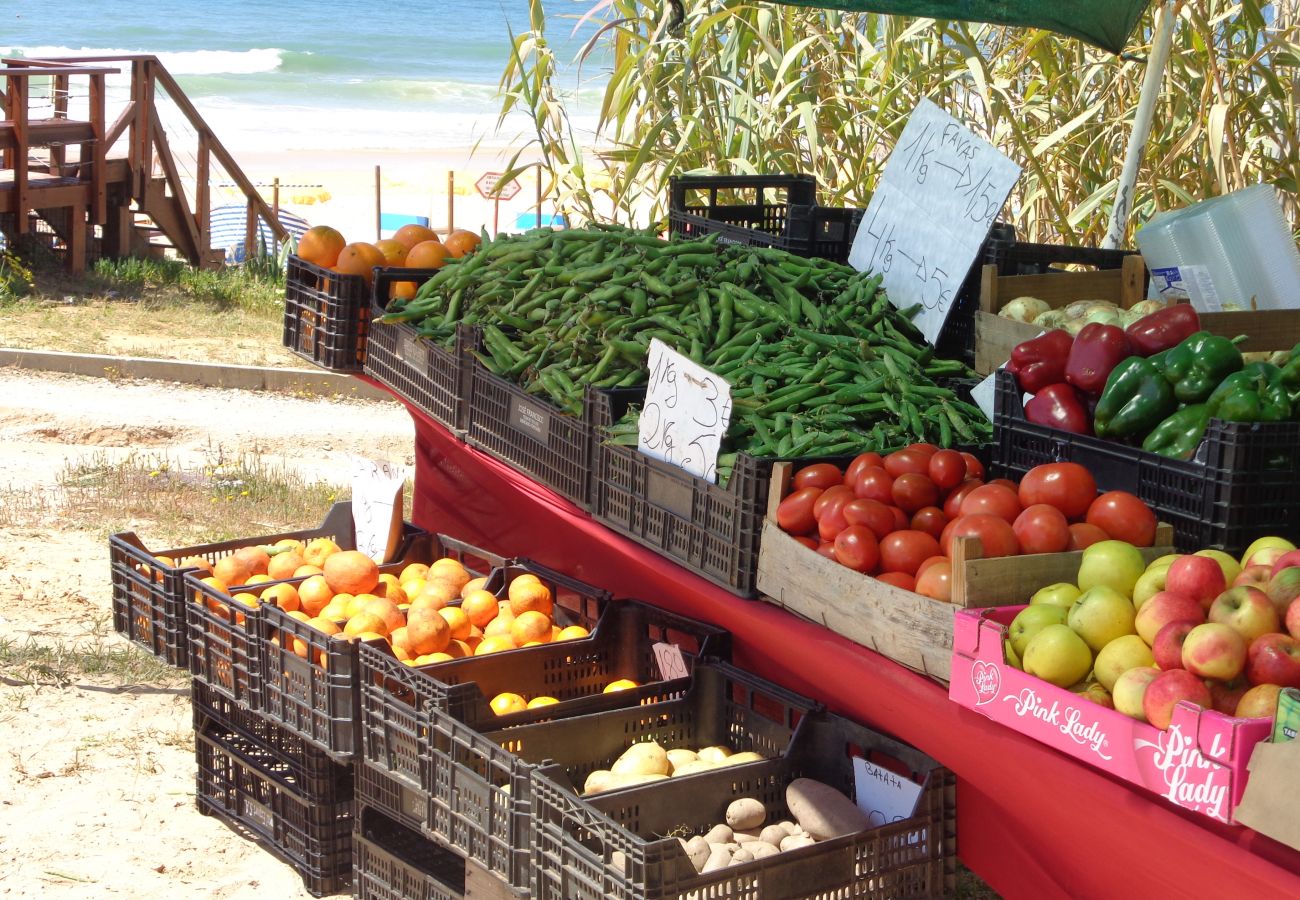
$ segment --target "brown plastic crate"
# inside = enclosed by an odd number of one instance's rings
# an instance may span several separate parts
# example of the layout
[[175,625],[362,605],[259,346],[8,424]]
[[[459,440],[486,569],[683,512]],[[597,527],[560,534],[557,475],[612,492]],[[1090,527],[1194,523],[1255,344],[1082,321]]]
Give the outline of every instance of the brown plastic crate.
[[280,753],[225,725],[216,717],[206,718],[195,733],[197,773],[196,802],[201,813],[218,817],[236,832],[257,842],[295,868],[302,877],[305,889],[317,896],[348,890],[352,858],[353,792],[351,767],[316,761],[325,768],[313,771],[301,761]]
[[465,895],[465,860],[414,830],[392,819],[379,810],[359,802],[353,839],[352,893],[359,900],[461,900]]
[[292,255],[288,260],[286,276],[283,346],[319,367],[338,372],[360,372],[364,363],[369,322],[367,314],[371,294],[366,279],[358,275],[342,275]]
[[[275,721],[339,759],[348,761],[360,753],[360,670],[357,641],[333,638],[274,606],[266,606],[257,620],[259,629],[257,640],[261,673],[260,710]],[[441,535],[430,535],[428,544],[409,553],[401,562],[381,567],[379,571],[397,573],[409,563],[428,562],[448,556],[459,559],[473,575],[485,575],[506,563],[501,557]],[[304,657],[294,652],[295,641],[305,647]]]
[[[665,690],[659,698],[646,698],[639,706],[480,732],[435,709],[431,709],[432,747],[424,762],[424,786],[429,796],[428,831],[437,839],[462,853],[519,891],[531,889],[531,849],[534,843],[530,775],[541,764],[555,761],[574,783],[581,784],[590,772],[607,767],[635,741],[656,740],[667,749],[722,744],[736,751],[753,750],[770,757],[786,753],[799,725],[815,703],[720,661],[697,664],[688,691]],[[735,766],[733,776],[739,779],[755,763]],[[682,782],[694,781],[696,776],[682,776]]]
[[[188,665],[185,610],[187,591],[183,576],[199,569],[165,565],[158,557],[167,557],[178,563],[186,557],[200,557],[212,563],[244,546],[273,543],[283,539],[331,538],[344,549],[355,548],[351,502],[340,502],[333,505],[319,526],[308,529],[160,551],[150,551],[134,531],[111,535],[109,542],[114,630],[172,666],[184,668]],[[425,531],[407,523],[402,531],[405,540]]]
[[[712,900],[762,900],[866,898],[886,900],[951,896],[955,889],[956,865],[955,776],[925,754],[856,723],[824,713],[806,718],[788,756],[730,770],[705,773],[682,784],[671,779],[617,792],[579,798],[562,766],[545,767],[531,772],[533,897],[539,900],[583,900],[708,897]],[[853,796],[852,756],[864,757],[924,786],[911,818],[705,874],[697,874],[676,837],[684,831],[700,835],[724,819],[729,802],[751,796],[765,804],[768,823],[791,818],[784,799],[785,788],[795,777],[812,777]],[[615,852],[623,854],[623,867],[612,864]]]
[[[398,661],[385,641],[370,641],[360,644],[361,734],[366,762],[410,788],[422,789],[421,761],[430,751],[428,705],[453,710],[458,719],[467,715],[502,722],[532,722],[557,715],[554,706],[498,719],[485,704],[502,690],[489,693],[476,680],[486,678],[484,684],[504,683],[511,671],[521,671],[520,683],[550,684],[560,682],[587,684],[611,667],[601,653],[588,652],[598,640],[594,635],[586,639],[473,657],[416,668]],[[594,632],[612,605],[609,593],[525,559],[515,559],[496,571],[484,588],[502,598],[506,597],[512,580],[528,571],[550,586],[557,624],[578,624]],[[583,701],[569,701],[568,708],[592,709],[611,700],[590,697]],[[672,635],[689,646],[689,619],[671,619],[683,627]],[[598,637],[603,646],[615,636],[613,627],[609,636]],[[719,652],[730,648],[716,640]],[[627,637],[627,629],[620,629],[619,636]],[[453,687],[442,679],[455,679]]]

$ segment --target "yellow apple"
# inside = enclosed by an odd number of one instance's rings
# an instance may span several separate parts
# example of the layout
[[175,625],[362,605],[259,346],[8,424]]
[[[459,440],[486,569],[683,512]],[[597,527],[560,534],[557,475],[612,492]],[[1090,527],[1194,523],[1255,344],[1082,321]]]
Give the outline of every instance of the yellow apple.
[[1154,657],[1150,648],[1140,636],[1133,634],[1119,637],[1106,644],[1098,654],[1094,663],[1094,677],[1108,691],[1112,691],[1119,676],[1130,669],[1142,667],[1151,667],[1155,665]]
[[1092,667],[1092,655],[1087,644],[1069,626],[1062,624],[1051,624],[1039,630],[1029,642],[1023,658],[1025,672],[1060,687],[1067,687],[1081,680]]

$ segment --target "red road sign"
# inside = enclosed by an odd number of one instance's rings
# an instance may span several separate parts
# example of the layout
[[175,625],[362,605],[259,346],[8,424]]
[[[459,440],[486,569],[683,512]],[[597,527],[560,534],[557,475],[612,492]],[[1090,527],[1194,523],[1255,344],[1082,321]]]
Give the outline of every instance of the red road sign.
[[484,198],[489,199],[509,200],[518,194],[521,188],[517,180],[513,179],[502,186],[498,196],[493,193],[504,173],[487,172],[476,181],[476,188]]

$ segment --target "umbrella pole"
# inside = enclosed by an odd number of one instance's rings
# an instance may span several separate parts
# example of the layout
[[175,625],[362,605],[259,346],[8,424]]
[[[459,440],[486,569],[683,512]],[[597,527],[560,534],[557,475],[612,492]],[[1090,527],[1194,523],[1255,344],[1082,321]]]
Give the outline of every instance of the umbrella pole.
[[1161,83],[1171,48],[1174,27],[1182,0],[1169,0],[1158,10],[1152,48],[1143,82],[1126,153],[1113,204],[1107,233],[1102,243],[1102,248],[1117,249],[1123,244],[1132,207],[1132,196],[1141,160],[1150,131],[1156,102],[1160,93]]

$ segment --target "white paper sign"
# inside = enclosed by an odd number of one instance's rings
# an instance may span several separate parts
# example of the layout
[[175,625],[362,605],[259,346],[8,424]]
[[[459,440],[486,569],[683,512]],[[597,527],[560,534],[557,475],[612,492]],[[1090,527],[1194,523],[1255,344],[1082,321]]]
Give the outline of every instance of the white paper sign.
[[996,390],[996,380],[998,372],[1005,368],[1005,364],[991,373],[971,390],[971,399],[980,409],[991,422],[994,417]]
[[673,644],[665,642],[657,642],[652,645],[652,649],[658,664],[660,676],[660,680],[670,680],[689,677],[689,673],[684,656],[680,648]]
[[728,428],[732,407],[729,383],[657,339],[653,339],[648,352],[649,381],[645,403],[639,418],[639,449],[643,454],[674,464],[692,474],[717,483],[717,458],[722,438]]
[[872,825],[879,826],[911,818],[923,787],[909,779],[855,756],[852,760],[854,770],[856,803],[861,810],[869,815]]
[[921,99],[889,159],[856,234],[848,262],[859,270],[880,273],[891,303],[900,308],[923,305],[915,323],[932,344],[938,336],[953,301],[997,215],[1020,174],[1021,168],[928,99]]
[[1150,296],[1168,301],[1188,300],[1197,312],[1220,312],[1224,308],[1207,266],[1188,265],[1153,269],[1151,273],[1151,287]]
[[407,473],[405,467],[353,456],[352,501],[356,548],[379,561],[388,561],[396,551],[400,539],[403,516],[402,505],[402,492]]

